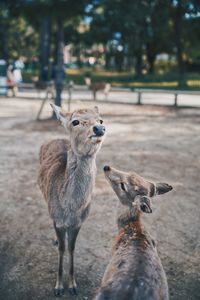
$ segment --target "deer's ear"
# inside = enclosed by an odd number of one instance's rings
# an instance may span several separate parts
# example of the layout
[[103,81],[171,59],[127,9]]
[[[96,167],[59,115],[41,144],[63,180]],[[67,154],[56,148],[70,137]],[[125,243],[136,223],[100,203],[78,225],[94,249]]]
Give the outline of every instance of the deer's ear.
[[69,114],[63,111],[62,108],[51,103],[50,104],[51,106],[56,115],[57,119],[60,121],[63,126],[63,127],[67,128],[67,123],[69,116]]
[[166,183],[157,183],[155,184],[156,190],[156,194],[158,195],[166,193],[172,190],[173,188],[173,187]]
[[99,110],[98,106],[95,106],[94,108],[94,112],[98,114],[99,114]]

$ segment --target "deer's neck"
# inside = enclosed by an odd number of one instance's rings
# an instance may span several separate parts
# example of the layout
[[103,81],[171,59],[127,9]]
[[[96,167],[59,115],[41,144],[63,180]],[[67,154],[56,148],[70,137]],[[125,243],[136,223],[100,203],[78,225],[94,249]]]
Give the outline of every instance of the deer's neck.
[[138,247],[143,249],[144,250],[148,248],[149,246],[152,249],[156,250],[155,243],[154,241],[149,234],[145,229],[141,222],[140,217],[140,212],[134,210],[134,212],[130,208],[130,210],[123,214],[118,218],[118,224],[119,230],[117,236],[115,237],[115,241],[113,249],[113,255],[117,249],[121,246],[124,250],[129,244],[133,247]]
[[81,176],[88,175],[92,175],[96,170],[96,155],[77,156],[73,151],[71,148],[68,153],[68,158],[67,167],[66,169],[68,181],[72,180],[77,177],[80,178]]
[[96,155],[90,156],[81,156],[83,157],[77,156],[70,148],[68,155],[68,160],[66,170],[66,182],[64,186],[63,195],[64,204],[71,202],[74,208],[74,210],[86,205],[90,200],[94,184],[95,177],[96,171],[96,161],[95,163]]
[[119,215],[119,216],[117,220],[118,227],[119,229],[131,224],[133,225],[136,224],[139,226],[141,226],[140,217],[140,213],[137,209],[133,208],[129,208],[131,209],[127,209],[126,211]]
[[[127,211],[127,212],[120,216],[119,216],[118,220],[118,224],[119,230],[117,236],[115,237],[115,241],[113,249],[113,253],[121,246],[125,246],[125,247],[130,244],[134,245],[138,245],[140,247],[145,248],[147,247],[149,243],[149,239],[146,234],[144,227],[141,222],[140,219],[140,213],[134,214],[130,212],[132,211]],[[136,244],[132,242],[135,240]]]

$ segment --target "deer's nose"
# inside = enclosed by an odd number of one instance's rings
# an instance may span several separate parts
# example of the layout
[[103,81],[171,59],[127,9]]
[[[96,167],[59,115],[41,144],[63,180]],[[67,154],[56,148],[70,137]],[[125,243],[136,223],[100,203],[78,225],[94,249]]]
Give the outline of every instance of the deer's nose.
[[107,172],[111,170],[110,166],[106,166],[108,165],[104,166],[103,170],[105,171],[103,172]]
[[96,136],[103,136],[105,133],[105,127],[102,125],[97,125],[93,127],[93,131]]

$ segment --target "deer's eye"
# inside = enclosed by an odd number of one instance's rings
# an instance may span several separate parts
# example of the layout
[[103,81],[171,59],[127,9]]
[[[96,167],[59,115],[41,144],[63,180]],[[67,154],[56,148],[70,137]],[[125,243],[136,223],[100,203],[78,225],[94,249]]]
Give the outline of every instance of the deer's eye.
[[72,123],[73,126],[75,126],[79,125],[80,121],[79,123],[79,120],[74,120]]
[[100,120],[100,124],[103,124],[103,120],[101,118]]
[[125,184],[123,183],[119,184],[121,185],[121,189],[124,191],[126,191]]

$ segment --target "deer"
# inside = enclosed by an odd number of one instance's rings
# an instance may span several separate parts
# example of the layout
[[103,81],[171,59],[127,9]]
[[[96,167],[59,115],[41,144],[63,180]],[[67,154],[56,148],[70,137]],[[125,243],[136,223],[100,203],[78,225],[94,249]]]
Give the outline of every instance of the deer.
[[85,83],[92,92],[93,94],[93,100],[96,101],[96,95],[98,91],[103,91],[104,95],[105,93],[105,98],[107,99],[109,92],[111,88],[111,84],[110,83],[102,82],[92,82],[91,78],[89,77],[85,77]]
[[58,267],[57,278],[54,292],[55,296],[61,296],[64,294],[63,275],[63,263],[65,248],[65,240],[67,239],[68,243],[69,265],[69,274],[68,289],[70,294],[74,295],[78,293],[74,272],[74,253],[76,241],[81,226],[88,216],[91,204],[91,197],[95,182],[96,168],[96,156],[102,145],[105,134],[105,127],[101,118],[97,107],[90,109],[78,109],[71,113],[67,113],[61,108],[53,104],[51,104],[53,110],[57,118],[65,129],[69,131],[69,140],[65,139],[55,139],[41,146],[39,155],[40,165],[38,179],[38,183],[48,207],[50,218],[52,219],[57,239],[58,249]]
[[152,213],[151,197],[169,192],[173,187],[165,183],[154,183],[145,179],[135,172],[127,173],[105,165],[104,170],[105,176],[125,209],[124,211],[120,206],[120,213],[117,219],[118,229],[118,233],[115,239],[111,259],[107,266],[102,280],[101,287],[93,300],[168,300],[168,286],[166,276],[160,259],[158,255],[155,242],[150,235],[144,228],[141,222],[141,217],[143,213]]

